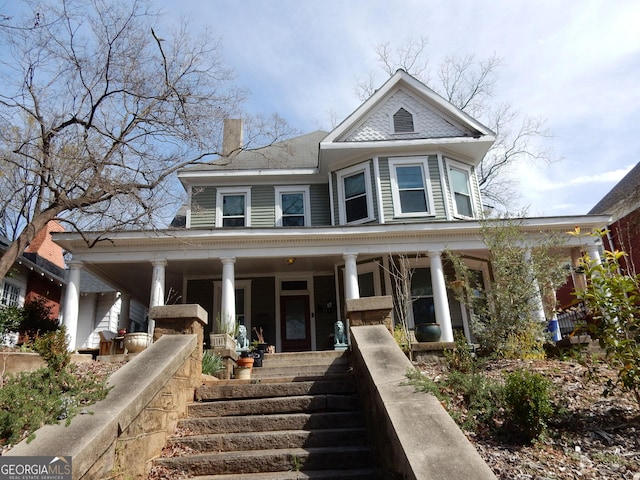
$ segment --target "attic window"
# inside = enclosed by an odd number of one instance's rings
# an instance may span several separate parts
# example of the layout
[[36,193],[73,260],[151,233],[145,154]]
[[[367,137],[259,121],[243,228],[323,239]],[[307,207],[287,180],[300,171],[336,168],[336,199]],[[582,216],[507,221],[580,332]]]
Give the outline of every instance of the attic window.
[[414,128],[413,115],[408,111],[401,107],[393,116],[394,133],[414,133]]

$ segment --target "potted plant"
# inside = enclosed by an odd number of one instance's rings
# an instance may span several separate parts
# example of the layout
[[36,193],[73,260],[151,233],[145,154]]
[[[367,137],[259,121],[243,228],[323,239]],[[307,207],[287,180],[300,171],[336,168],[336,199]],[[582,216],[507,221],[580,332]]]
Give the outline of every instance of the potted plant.
[[234,378],[239,379],[250,379],[251,375],[251,371],[254,364],[254,357],[247,351],[242,351],[239,358],[236,361],[236,367],[234,367]]
[[415,337],[418,342],[436,342],[440,340],[441,334],[441,329],[440,324],[436,323],[422,323],[415,325]]
[[251,347],[252,351],[256,352],[254,356],[254,366],[261,367],[264,359],[264,355],[267,350],[268,346],[264,339],[263,331],[262,327],[257,328],[253,327],[253,331],[258,339],[252,342]]
[[228,322],[222,322],[219,315],[216,318],[216,333],[210,333],[210,344],[212,349],[221,349],[236,350],[236,343],[235,339],[237,327],[234,323]]

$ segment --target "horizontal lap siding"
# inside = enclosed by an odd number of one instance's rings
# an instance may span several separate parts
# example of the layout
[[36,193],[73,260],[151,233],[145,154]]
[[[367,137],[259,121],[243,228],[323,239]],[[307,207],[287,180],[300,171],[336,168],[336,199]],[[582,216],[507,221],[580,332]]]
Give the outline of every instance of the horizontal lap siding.
[[273,227],[275,224],[275,190],[273,186],[264,186],[255,186],[251,188],[251,227]]
[[388,158],[380,158],[379,161],[380,183],[381,193],[383,205],[383,211],[385,222],[394,222],[394,214],[392,194],[390,176],[390,172]]
[[435,220],[446,220],[445,199],[445,190],[441,182],[440,168],[438,160],[436,156],[429,156],[428,160],[429,174],[434,205]]
[[198,228],[207,227],[211,228],[215,226],[216,191],[215,187],[209,186],[205,186],[201,187],[192,187],[191,213],[190,228]]
[[311,226],[331,226],[331,217],[329,195],[329,189],[328,184],[312,184],[310,187],[310,198],[311,220]]

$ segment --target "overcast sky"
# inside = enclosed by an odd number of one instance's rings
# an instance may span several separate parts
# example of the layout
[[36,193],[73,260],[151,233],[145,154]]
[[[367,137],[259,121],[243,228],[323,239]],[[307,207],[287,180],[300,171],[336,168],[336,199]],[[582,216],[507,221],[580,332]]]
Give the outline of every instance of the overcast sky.
[[303,133],[331,126],[332,114],[341,121],[360,104],[354,93],[356,79],[374,71],[381,83],[386,79],[376,64],[375,45],[385,42],[399,43],[408,38],[428,37],[432,67],[444,56],[474,54],[483,59],[494,54],[502,58],[495,102],[507,102],[525,114],[544,119],[553,137],[544,140],[559,161],[551,165],[524,165],[519,172],[522,179],[520,204],[529,207],[529,215],[566,215],[586,213],[640,158],[640,1],[636,0],[492,0],[400,0],[164,0],[156,2],[171,16],[190,15],[194,25],[209,23],[222,38],[227,63],[236,70],[237,81],[252,92],[248,108],[253,113],[277,112]]

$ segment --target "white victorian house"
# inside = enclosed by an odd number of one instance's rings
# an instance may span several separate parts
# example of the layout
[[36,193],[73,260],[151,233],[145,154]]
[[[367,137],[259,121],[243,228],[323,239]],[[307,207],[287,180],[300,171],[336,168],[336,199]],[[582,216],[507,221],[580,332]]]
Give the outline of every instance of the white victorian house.
[[[215,318],[234,319],[248,328],[263,327],[265,340],[279,351],[333,349],[331,338],[335,321],[344,319],[345,299],[393,294],[392,282],[386,270],[390,256],[404,254],[417,259],[412,284],[413,316],[442,324],[442,341],[453,341],[453,330],[460,329],[471,339],[469,312],[448,291],[446,277],[450,268],[443,260],[443,251],[452,250],[460,254],[487,279],[490,274],[486,248],[479,235],[483,208],[475,170],[495,140],[494,132],[456,108],[407,73],[399,71],[332,132],[313,132],[258,150],[233,153],[219,162],[187,168],[177,174],[188,194],[189,202],[183,227],[157,231],[128,231],[109,234],[109,242],[99,242],[90,249],[79,234],[57,233],[54,240],[73,254],[65,303],[64,321],[73,339],[84,321],[78,310],[79,271],[85,268],[136,301],[153,306],[163,304],[167,291],[177,292],[183,303],[198,303],[209,313],[209,331],[216,326]],[[525,218],[524,230],[534,237],[542,232],[567,232],[578,226],[587,230],[607,224],[608,216]],[[225,152],[235,152],[242,144],[242,123],[233,120],[225,123]],[[577,239],[567,238],[567,257],[579,244]]]

